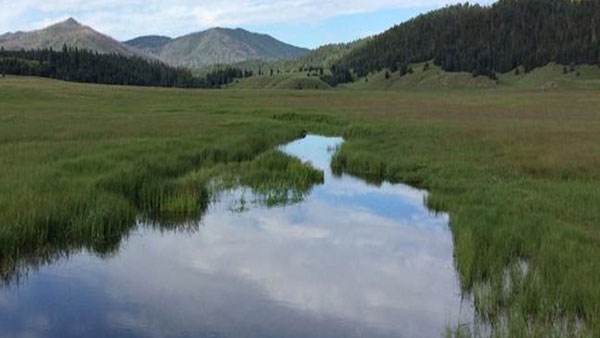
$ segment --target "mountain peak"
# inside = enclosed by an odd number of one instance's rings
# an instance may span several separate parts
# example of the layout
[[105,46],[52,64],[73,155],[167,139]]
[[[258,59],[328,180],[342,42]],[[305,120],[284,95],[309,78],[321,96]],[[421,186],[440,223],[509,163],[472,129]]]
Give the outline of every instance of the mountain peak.
[[200,33],[200,34],[208,32],[215,32],[213,31],[221,32],[230,30],[231,29],[220,27],[214,27],[207,29],[203,31],[199,31],[196,33]]
[[68,19],[60,23],[61,24],[65,25],[69,25],[73,26],[74,25],[79,26],[80,24],[79,22],[72,17],[69,17]]
[[7,50],[24,50],[52,48],[54,50],[60,50],[64,45],[96,51],[102,54],[119,54],[129,56],[137,54],[134,50],[116,41],[110,37],[100,33],[70,17],[64,21],[56,23],[46,28],[30,32],[25,32],[9,35],[1,41],[3,47]]

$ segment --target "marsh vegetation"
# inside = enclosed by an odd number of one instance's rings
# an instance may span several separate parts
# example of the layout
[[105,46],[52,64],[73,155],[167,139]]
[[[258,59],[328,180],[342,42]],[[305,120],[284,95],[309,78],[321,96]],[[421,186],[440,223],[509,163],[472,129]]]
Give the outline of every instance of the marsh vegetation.
[[366,177],[371,183],[403,182],[429,190],[427,205],[434,210],[449,212],[454,245],[454,258],[463,292],[473,295],[476,314],[491,323],[490,333],[500,336],[599,335],[600,308],[600,230],[600,174],[600,121],[597,110],[600,100],[595,90],[526,90],[509,88],[466,91],[447,90],[399,92],[325,91],[223,91],[215,92],[80,85],[46,80],[9,77],[0,81],[0,215],[0,258],[3,276],[9,280],[20,267],[35,266],[82,249],[102,255],[113,254],[140,218],[170,225],[201,218],[218,179],[224,187],[241,184],[265,194],[267,203],[299,201],[312,185],[323,181],[323,174],[274,149],[308,131],[325,135],[342,135],[346,141],[333,159],[332,171]]

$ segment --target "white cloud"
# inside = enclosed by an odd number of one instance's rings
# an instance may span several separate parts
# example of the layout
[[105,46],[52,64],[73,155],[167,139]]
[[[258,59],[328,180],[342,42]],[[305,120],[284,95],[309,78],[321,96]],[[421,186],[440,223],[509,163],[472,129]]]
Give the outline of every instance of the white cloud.
[[[138,34],[163,33],[174,35],[215,26],[236,26],[300,22],[311,22],[342,15],[362,13],[385,9],[402,8],[429,8],[459,2],[454,0],[274,0],[108,0],[0,0],[0,31],[19,30],[27,30],[41,27],[51,22],[56,22],[67,16],[73,16],[81,21],[98,29],[119,38],[131,37]],[[481,1],[489,4],[490,0],[483,0]]]

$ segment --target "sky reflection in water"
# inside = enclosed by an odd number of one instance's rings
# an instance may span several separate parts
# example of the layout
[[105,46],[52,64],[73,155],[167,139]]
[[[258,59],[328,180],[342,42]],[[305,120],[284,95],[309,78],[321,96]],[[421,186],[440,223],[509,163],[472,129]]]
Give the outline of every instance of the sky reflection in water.
[[28,336],[77,337],[81,336],[148,337],[439,337],[447,326],[473,317],[471,305],[462,302],[452,258],[452,242],[447,215],[434,215],[423,207],[424,192],[400,185],[384,184],[377,188],[351,176],[333,177],[329,169],[331,150],[342,143],[340,138],[308,137],[281,148],[325,171],[325,184],[317,187],[301,204],[268,209],[254,204],[242,213],[232,212],[240,191],[224,195],[219,203],[212,204],[198,231],[193,233],[165,232],[142,226],[125,242],[120,252],[113,257],[104,259],[83,253],[43,268],[18,287],[6,288],[0,291],[0,337]]

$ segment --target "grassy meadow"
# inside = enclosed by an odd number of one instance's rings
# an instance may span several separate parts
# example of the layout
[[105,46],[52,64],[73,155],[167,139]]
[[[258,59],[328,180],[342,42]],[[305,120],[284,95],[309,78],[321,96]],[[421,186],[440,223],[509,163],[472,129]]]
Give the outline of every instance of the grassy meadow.
[[351,90],[185,90],[84,85],[39,79],[8,77],[0,80],[0,268],[7,279],[18,267],[39,264],[83,247],[103,255],[116,248],[140,215],[155,219],[200,217],[211,194],[211,178],[221,178],[267,193],[291,187],[305,192],[322,179],[322,174],[270,148],[297,138],[305,132],[344,136],[346,142],[334,158],[332,169],[366,178],[375,184],[384,180],[407,183],[430,190],[427,203],[433,210],[449,211],[454,238],[456,264],[464,291],[472,293],[479,316],[492,324],[492,333],[499,336],[600,336],[600,130],[600,94],[586,86],[562,86],[557,89],[519,86],[522,80],[513,75],[512,85],[465,90],[425,86],[409,91],[372,91],[362,87]]

